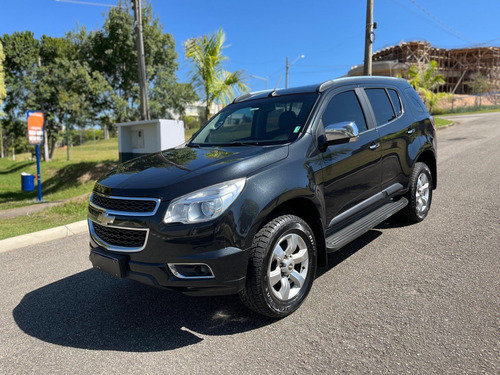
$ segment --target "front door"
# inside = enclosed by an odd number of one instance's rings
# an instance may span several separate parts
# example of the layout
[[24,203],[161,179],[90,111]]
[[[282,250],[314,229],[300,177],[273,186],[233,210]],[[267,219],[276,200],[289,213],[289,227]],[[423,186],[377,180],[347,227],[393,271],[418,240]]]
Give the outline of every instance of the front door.
[[324,126],[345,121],[355,121],[360,133],[358,139],[352,142],[329,146],[323,154],[323,179],[327,225],[337,216],[380,191],[381,179],[381,150],[379,133],[374,127],[370,126],[361,104],[360,97],[354,88],[347,90],[336,92],[331,98],[322,115],[320,126]]

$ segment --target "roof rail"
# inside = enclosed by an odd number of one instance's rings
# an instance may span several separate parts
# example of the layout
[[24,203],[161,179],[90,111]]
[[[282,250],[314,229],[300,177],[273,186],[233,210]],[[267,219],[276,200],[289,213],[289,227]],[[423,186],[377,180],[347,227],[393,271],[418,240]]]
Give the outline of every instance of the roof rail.
[[247,94],[243,94],[237,97],[233,100],[233,103],[238,103],[245,100],[246,99],[250,98],[253,94],[254,93],[245,93]]
[[334,79],[332,80],[331,80],[324,82],[318,86],[316,91],[318,92],[322,92],[333,86],[336,82],[336,80]]

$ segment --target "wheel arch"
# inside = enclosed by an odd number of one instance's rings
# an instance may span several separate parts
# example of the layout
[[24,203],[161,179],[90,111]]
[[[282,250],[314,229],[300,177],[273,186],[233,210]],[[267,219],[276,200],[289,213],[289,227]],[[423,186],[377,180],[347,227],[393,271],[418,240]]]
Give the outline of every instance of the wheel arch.
[[262,220],[260,225],[259,230],[270,221],[279,216],[288,214],[297,216],[304,220],[310,227],[316,239],[317,253],[317,258],[318,266],[326,266],[328,262],[325,238],[321,216],[317,206],[311,200],[304,198],[293,198],[278,205]]
[[433,189],[437,189],[437,165],[436,158],[434,152],[430,150],[427,150],[420,154],[416,161],[417,162],[422,162],[426,164],[429,168],[431,172],[432,176],[432,179]]

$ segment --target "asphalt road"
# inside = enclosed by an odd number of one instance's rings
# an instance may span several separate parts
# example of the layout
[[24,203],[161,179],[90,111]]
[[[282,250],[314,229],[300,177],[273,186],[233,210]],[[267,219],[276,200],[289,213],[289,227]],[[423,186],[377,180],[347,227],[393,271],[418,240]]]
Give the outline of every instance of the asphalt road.
[[310,295],[303,306],[291,316],[279,321],[269,320],[248,312],[236,297],[196,298],[158,290],[125,280],[118,280],[90,268],[86,234],[0,254],[0,374],[116,374],[120,373],[209,374],[256,373],[260,374],[390,373],[444,374],[500,374],[500,113],[454,118],[461,124],[439,131],[439,187],[435,193],[430,215],[423,223],[402,227],[396,219],[391,219],[331,256],[328,267],[320,270]]

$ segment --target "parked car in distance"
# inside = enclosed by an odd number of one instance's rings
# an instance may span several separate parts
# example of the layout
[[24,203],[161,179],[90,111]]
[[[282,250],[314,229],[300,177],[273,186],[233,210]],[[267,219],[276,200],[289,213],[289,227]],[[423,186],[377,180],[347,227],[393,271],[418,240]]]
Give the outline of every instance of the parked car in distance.
[[318,85],[253,93],[240,96],[211,119],[184,145],[128,161],[102,177],[96,184],[90,199],[88,218],[90,233],[90,259],[94,267],[120,278],[126,278],[157,287],[179,291],[189,295],[239,294],[244,304],[258,313],[277,318],[285,317],[295,311],[305,300],[314,282],[317,266],[327,266],[327,254],[339,249],[397,212],[413,223],[421,221],[428,215],[437,181],[435,125],[419,96],[405,80],[385,77],[338,78]]

